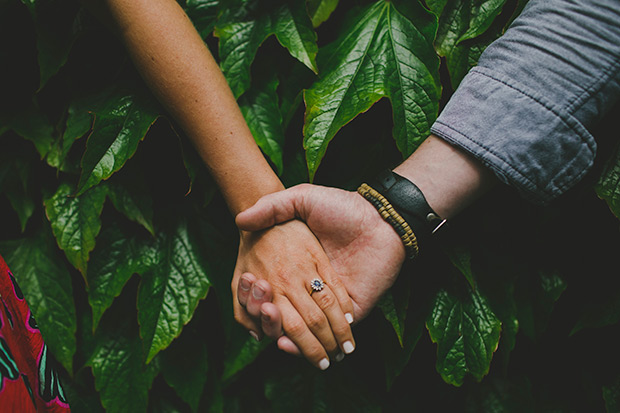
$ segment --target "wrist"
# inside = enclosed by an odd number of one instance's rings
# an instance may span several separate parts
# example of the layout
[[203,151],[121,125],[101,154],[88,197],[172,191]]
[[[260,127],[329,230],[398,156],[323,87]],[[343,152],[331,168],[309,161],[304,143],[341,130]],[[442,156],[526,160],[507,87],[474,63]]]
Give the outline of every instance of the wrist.
[[383,172],[372,182],[372,186],[364,183],[358,188],[358,192],[376,209],[379,214],[393,229],[399,236],[405,248],[407,257],[411,259],[417,257],[420,251],[420,246],[426,247],[434,233],[446,223],[428,204],[423,193],[412,181],[388,170]]

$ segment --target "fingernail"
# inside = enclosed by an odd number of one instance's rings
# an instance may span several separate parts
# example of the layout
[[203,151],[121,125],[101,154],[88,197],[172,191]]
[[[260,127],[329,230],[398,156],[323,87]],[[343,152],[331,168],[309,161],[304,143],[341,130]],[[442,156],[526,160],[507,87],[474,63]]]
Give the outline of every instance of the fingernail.
[[346,319],[349,324],[352,324],[353,322],[353,315],[350,313],[346,313],[345,316]]
[[330,363],[328,359],[327,358],[323,358],[319,363],[319,367],[321,370],[325,370],[329,367]]
[[353,352],[355,348],[354,347],[351,341],[347,341],[343,343],[343,349],[346,354],[349,354]]
[[260,339],[257,333],[253,331],[249,331],[249,334],[258,342],[260,342]]
[[265,292],[262,288],[256,285],[255,284],[252,290],[253,297],[257,299],[261,299],[264,296]]
[[242,291],[249,291],[251,284],[247,279],[241,278],[240,281],[239,285]]
[[339,362],[343,360],[345,356],[345,354],[341,352],[340,352],[334,357],[337,362]]

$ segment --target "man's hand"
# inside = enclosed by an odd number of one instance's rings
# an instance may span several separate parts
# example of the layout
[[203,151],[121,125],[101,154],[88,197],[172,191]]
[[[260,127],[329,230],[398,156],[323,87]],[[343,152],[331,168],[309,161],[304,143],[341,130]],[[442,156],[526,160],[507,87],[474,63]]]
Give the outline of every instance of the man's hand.
[[[354,308],[354,321],[359,322],[370,312],[384,292],[394,283],[405,258],[405,250],[401,239],[390,225],[383,220],[374,207],[356,192],[307,184],[303,184],[286,190],[264,196],[253,206],[237,215],[236,222],[240,230],[257,231],[297,218],[303,220],[318,238],[334,269],[344,284],[353,302]],[[279,310],[265,299],[257,299],[251,292],[257,287],[256,280],[251,274],[244,274],[240,279],[244,286],[238,290],[238,299],[252,317],[262,320],[264,333],[276,339],[281,334]],[[295,353],[296,349],[286,337],[281,337],[278,343],[283,350]],[[270,285],[261,282],[260,288],[266,292],[265,298],[271,295]]]

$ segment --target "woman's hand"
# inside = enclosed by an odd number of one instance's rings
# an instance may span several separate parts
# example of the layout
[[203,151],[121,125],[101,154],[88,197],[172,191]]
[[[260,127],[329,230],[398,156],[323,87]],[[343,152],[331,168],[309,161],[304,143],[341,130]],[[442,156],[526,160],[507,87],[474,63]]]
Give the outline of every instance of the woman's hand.
[[[353,305],[339,277],[335,272],[317,239],[302,221],[293,220],[259,232],[241,232],[240,248],[232,284],[235,319],[258,337],[261,333],[261,329],[240,304],[237,290],[242,274],[245,280],[249,275],[251,280],[260,279],[269,283],[261,291],[269,293],[263,299],[272,298],[272,302],[280,311],[282,327],[287,337],[295,343],[305,357],[317,367],[324,369],[329,366],[329,359],[343,353],[351,353],[355,345],[349,322],[353,320]],[[326,284],[321,291],[312,291],[311,282],[315,279],[323,280]],[[255,284],[252,293],[255,298],[260,299],[261,283]],[[244,291],[242,282],[240,292],[247,297],[248,290]]]

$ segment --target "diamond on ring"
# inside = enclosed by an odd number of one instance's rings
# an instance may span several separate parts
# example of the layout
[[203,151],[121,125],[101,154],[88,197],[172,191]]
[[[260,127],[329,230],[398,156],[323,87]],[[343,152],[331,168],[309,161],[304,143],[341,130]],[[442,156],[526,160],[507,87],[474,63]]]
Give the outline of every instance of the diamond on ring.
[[324,287],[326,284],[325,282],[319,279],[313,279],[310,284],[313,291],[321,291]]

